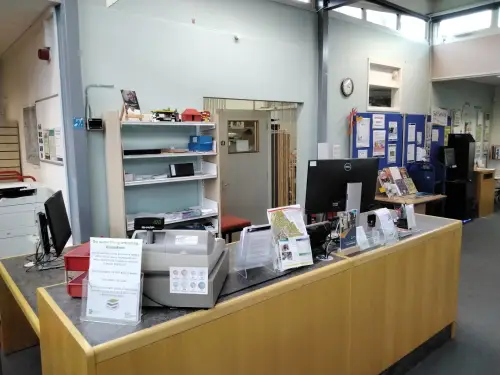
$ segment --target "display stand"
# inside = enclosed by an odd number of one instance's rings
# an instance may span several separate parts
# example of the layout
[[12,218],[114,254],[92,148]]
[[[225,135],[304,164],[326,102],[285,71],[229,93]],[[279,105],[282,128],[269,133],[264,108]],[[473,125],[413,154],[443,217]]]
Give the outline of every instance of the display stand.
[[[139,303],[137,309],[136,319],[132,318],[133,319],[120,318],[112,319],[100,317],[96,317],[90,316],[87,308],[89,283],[88,282],[88,275],[83,279],[82,284],[82,294],[81,313],[80,320],[88,322],[104,323],[120,325],[125,325],[136,326],[141,322],[142,318],[142,314],[141,310],[142,304],[143,282],[144,275],[141,272],[141,279],[139,288],[139,292],[140,296]],[[111,296],[107,303],[105,308],[111,311],[117,306],[112,303],[116,303]],[[110,289],[110,294],[115,293],[110,287],[106,289]],[[90,289],[91,287],[97,288],[97,285],[90,285]]]
[[275,272],[274,266],[277,254],[274,250],[273,246],[271,229],[271,225],[250,226],[243,230],[240,241],[237,248],[234,270],[241,276],[248,279],[248,270],[260,267],[264,267],[273,272]]

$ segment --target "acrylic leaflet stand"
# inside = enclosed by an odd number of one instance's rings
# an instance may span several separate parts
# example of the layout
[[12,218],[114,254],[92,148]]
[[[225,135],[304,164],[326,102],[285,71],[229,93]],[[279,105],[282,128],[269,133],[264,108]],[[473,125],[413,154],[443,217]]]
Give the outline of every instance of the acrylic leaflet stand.
[[248,270],[255,268],[264,267],[271,271],[275,272],[274,265],[277,256],[273,246],[272,239],[271,229],[270,225],[260,225],[258,226],[252,226],[245,228],[242,232],[239,244],[238,244],[234,269],[238,274],[245,278],[248,277]]
[[[137,289],[139,294],[139,303],[135,312],[135,316],[131,314],[130,318],[126,317],[109,318],[99,317],[93,317],[91,309],[87,309],[88,295],[88,275],[82,282],[82,294],[81,315],[80,320],[82,321],[104,323],[122,325],[127,325],[136,326],[142,321],[142,309],[143,275],[141,272],[141,279],[140,284]],[[108,289],[109,296],[102,308],[108,310],[107,312],[111,312],[116,309],[120,299],[113,298],[118,292],[109,287],[102,288],[104,289]],[[94,286],[90,285],[90,288],[100,288],[95,285]],[[101,292],[106,294],[106,291]]]

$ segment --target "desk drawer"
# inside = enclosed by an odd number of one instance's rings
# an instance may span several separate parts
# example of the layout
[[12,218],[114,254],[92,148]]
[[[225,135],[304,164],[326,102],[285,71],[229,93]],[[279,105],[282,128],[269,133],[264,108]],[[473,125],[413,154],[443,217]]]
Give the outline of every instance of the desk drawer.
[[36,215],[33,207],[30,211],[10,213],[3,213],[0,217],[0,231],[2,231],[20,228],[26,227],[35,226],[36,221]]
[[29,236],[38,236],[38,227],[36,226],[23,226],[25,227],[20,227],[16,228],[0,230],[0,239]]

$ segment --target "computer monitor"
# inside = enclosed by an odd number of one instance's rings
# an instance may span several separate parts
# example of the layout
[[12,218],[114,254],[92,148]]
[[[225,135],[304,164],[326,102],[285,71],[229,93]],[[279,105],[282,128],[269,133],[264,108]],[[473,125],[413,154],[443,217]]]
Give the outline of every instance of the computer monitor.
[[444,165],[447,167],[451,167],[455,165],[455,152],[454,148],[444,148],[443,152],[444,154]]
[[58,191],[45,202],[44,206],[48,224],[52,240],[52,244],[55,250],[57,258],[59,257],[72,234],[71,228],[66,209],[63,197],[62,192]]
[[350,184],[361,183],[360,204],[360,211],[365,212],[371,210],[374,204],[378,175],[379,159],[375,158],[370,158],[366,159],[347,159],[325,160],[309,160],[308,170],[305,210],[306,214],[312,214],[345,211],[347,206],[347,191]]

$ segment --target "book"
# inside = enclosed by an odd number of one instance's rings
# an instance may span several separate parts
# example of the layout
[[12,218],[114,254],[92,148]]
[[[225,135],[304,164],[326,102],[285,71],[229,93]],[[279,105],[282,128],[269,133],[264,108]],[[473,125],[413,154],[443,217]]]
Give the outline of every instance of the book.
[[407,187],[403,178],[400,173],[400,171],[398,167],[390,167],[389,169],[391,173],[392,178],[394,182],[397,186],[401,196],[407,195],[409,194],[408,187]]
[[400,173],[405,182],[405,183],[408,188],[409,194],[416,194],[418,191],[413,181],[409,175],[406,168],[405,167],[401,167],[403,168],[400,168]]
[[399,189],[392,178],[392,176],[388,168],[379,171],[379,176],[378,174],[379,182],[380,184],[383,189],[389,198],[400,195]]

